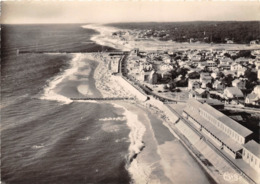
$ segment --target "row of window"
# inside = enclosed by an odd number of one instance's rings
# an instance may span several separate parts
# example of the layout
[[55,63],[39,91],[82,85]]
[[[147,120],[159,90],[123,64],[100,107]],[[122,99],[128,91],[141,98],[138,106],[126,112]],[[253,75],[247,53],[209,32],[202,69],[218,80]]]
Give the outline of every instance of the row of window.
[[218,127],[222,130],[228,135],[234,139],[236,141],[241,144],[245,143],[244,142],[244,138],[243,137],[239,135],[231,129],[223,124],[222,122],[218,120],[210,114],[202,109],[200,109],[200,115],[202,116],[213,124]]
[[[253,161],[256,166],[258,162],[258,158],[254,158],[256,157],[249,152],[244,149],[243,152],[243,157],[247,156],[246,157],[246,159],[249,160],[250,163],[253,163]],[[259,163],[259,169],[260,167],[260,161]]]
[[228,146],[223,142],[216,136],[212,133],[206,128],[198,122],[192,117],[190,116],[186,113],[185,112],[186,116],[189,116],[189,120],[194,123],[197,123],[198,124],[204,129],[212,136],[219,141],[222,145],[226,146],[229,150],[235,154],[235,151],[234,151]]

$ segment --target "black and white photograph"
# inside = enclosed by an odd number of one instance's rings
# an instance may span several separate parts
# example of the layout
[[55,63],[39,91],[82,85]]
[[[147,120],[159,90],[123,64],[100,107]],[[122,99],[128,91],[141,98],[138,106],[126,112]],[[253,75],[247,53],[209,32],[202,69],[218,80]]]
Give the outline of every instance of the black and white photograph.
[[260,184],[260,1],[227,1],[131,0],[8,0],[0,2],[1,61],[0,142],[1,147],[0,166],[1,174],[0,184]]

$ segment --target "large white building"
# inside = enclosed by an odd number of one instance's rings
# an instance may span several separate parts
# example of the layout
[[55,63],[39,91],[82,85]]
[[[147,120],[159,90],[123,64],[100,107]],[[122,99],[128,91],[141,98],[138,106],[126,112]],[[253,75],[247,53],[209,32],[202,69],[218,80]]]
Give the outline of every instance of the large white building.
[[243,145],[243,149],[242,156],[243,160],[246,162],[257,171],[260,172],[260,148],[258,143],[257,143],[253,140],[252,140],[247,143]]
[[252,131],[239,124],[239,123],[230,118],[214,108],[206,103],[201,103],[194,99],[189,99],[187,103],[187,107],[183,111],[183,116],[191,122],[201,131],[210,137],[212,141],[225,150],[229,154],[234,158],[238,158],[241,153],[242,148],[242,144],[244,144],[250,140],[252,136]]

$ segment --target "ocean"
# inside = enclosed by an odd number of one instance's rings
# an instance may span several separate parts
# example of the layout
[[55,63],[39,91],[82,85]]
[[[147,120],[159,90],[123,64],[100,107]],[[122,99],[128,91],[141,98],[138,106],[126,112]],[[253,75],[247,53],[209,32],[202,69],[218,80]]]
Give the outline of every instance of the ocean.
[[[63,102],[44,98],[49,95],[46,89],[55,88],[61,94],[67,97],[81,97],[80,86],[87,86],[91,91],[90,96],[100,97],[100,93],[95,87],[93,72],[98,63],[91,61],[83,61],[74,76],[70,75],[64,76],[71,67],[70,63],[75,54],[40,54],[35,51],[48,51],[49,44],[37,48],[29,46],[34,44],[34,39],[26,38],[30,40],[14,40],[10,35],[16,38],[27,33],[28,29],[35,30],[34,35],[40,36],[39,41],[48,36],[43,27],[34,25],[34,29],[22,25],[3,28],[5,32],[3,55],[1,66],[1,179],[3,183],[23,183],[28,184],[45,183],[119,183],[129,183],[131,179],[126,169],[128,151],[130,143],[128,135],[130,131],[123,116],[124,110],[111,104],[74,102],[67,104]],[[64,27],[56,28],[56,39],[58,40],[75,30],[71,25],[72,29],[64,33]],[[72,43],[59,47],[59,43],[65,43],[57,40],[55,48],[59,48],[63,51],[82,52],[83,45],[79,50],[68,49]],[[94,31],[85,29],[80,31],[86,33],[84,44],[88,42]],[[17,47],[35,53],[21,53],[16,56],[16,49],[14,41],[19,42]],[[101,47],[90,42],[89,52],[100,51]],[[54,82],[62,78],[58,83]],[[75,26],[77,31],[79,26]],[[57,49],[53,51],[61,51]]]
[[116,49],[96,44],[102,42],[93,42],[91,38],[98,34],[95,30],[83,28],[79,25],[70,25],[3,25],[2,32],[1,93],[1,182],[7,184],[101,184],[154,183],[211,183],[215,183],[211,177],[193,157],[176,137],[163,124],[160,113],[155,110],[149,110],[139,103],[129,103],[121,101],[111,103],[87,101],[70,101],[71,97],[102,97],[101,91],[96,88],[95,73],[99,63],[84,52],[97,52]]

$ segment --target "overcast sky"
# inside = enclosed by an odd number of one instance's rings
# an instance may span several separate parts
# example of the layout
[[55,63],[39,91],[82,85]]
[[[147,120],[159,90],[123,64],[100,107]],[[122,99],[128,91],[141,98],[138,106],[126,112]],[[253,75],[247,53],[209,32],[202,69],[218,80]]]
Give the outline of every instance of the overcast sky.
[[85,1],[83,2],[74,0],[73,2],[49,1],[45,2],[41,1],[2,2],[2,23],[91,23],[122,22],[165,21],[169,22],[172,21],[193,21],[200,20],[204,21],[211,20],[221,21],[228,20],[246,21],[251,20],[256,20],[260,21],[260,1],[250,2],[201,2],[191,2],[165,1],[161,2],[155,1],[148,1],[136,2],[132,1],[110,2]]

